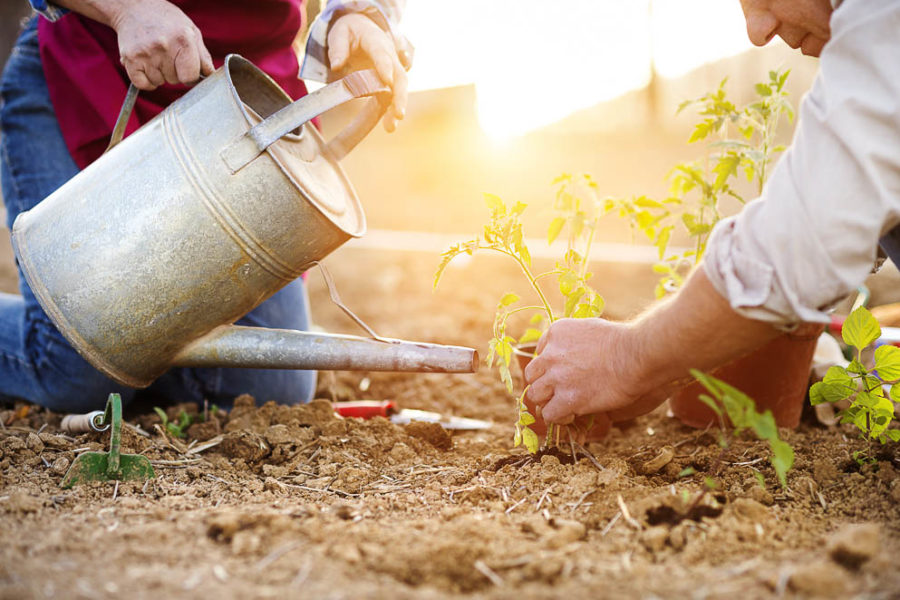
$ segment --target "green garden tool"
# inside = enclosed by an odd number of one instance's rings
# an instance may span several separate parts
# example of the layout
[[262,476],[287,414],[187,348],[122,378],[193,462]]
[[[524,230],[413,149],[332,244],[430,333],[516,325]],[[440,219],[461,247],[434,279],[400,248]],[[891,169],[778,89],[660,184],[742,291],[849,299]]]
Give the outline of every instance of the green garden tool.
[[91,481],[106,481],[117,480],[121,481],[146,480],[155,477],[154,469],[146,457],[135,454],[120,454],[122,415],[121,396],[113,392],[109,397],[105,410],[101,418],[95,420],[96,425],[102,428],[109,427],[111,431],[109,452],[86,452],[75,458],[60,486],[65,488]]

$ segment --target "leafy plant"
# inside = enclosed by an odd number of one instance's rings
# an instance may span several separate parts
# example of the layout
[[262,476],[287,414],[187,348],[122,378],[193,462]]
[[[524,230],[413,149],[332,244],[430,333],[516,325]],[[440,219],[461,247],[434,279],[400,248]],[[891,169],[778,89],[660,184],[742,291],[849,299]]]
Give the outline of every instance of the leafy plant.
[[[564,174],[553,181],[556,191],[553,207],[555,215],[548,228],[547,241],[551,245],[562,236],[566,243],[564,252],[553,269],[540,273],[534,273],[530,252],[525,241],[521,220],[527,205],[518,201],[510,206],[494,195],[485,193],[485,200],[490,212],[490,219],[480,237],[454,245],[444,253],[433,280],[436,289],[447,266],[457,256],[485,250],[497,252],[511,258],[520,268],[538,302],[524,302],[519,294],[508,292],[501,297],[496,310],[486,364],[497,367],[501,378],[511,395],[514,388],[510,367],[514,346],[536,342],[552,321],[562,317],[583,318],[601,316],[604,300],[588,283],[593,274],[588,271],[589,256],[599,221],[603,214],[602,206],[595,201],[597,185],[590,176]],[[524,404],[524,390],[516,400],[515,445],[524,444],[531,454],[539,450],[539,438],[530,427],[536,420]],[[527,330],[517,338],[508,333],[508,319],[514,315],[528,312],[532,313]],[[564,302],[561,310],[552,308],[545,286],[547,280],[554,280]],[[548,427],[545,444],[552,438],[553,428]]]
[[786,474],[793,465],[794,455],[792,447],[779,438],[776,423],[771,411],[767,410],[761,414],[756,410],[755,402],[741,391],[716,378],[697,370],[691,370],[691,374],[713,395],[700,394],[699,398],[718,416],[722,425],[720,443],[724,450],[729,446],[729,440],[723,417],[727,416],[733,427],[731,434],[736,436],[745,430],[752,430],[759,440],[768,442],[771,452],[770,461],[782,486],[786,488]]
[[841,424],[852,423],[859,429],[861,438],[866,440],[869,446],[866,452],[855,453],[854,459],[861,463],[874,461],[871,450],[871,442],[877,441],[884,445],[888,440],[900,442],[900,429],[889,429],[894,417],[894,402],[900,401],[900,385],[891,385],[888,393],[883,384],[900,382],[900,348],[889,345],[878,346],[874,352],[874,366],[867,368],[862,361],[862,352],[881,336],[881,328],[874,316],[865,307],[859,307],[850,314],[843,324],[842,335],[844,342],[855,350],[855,355],[847,367],[833,366],[827,371],[823,381],[813,385],[810,390],[810,399],[813,406],[826,402],[832,403],[850,399],[850,406],[839,413]]
[[[684,267],[698,264],[704,253],[713,228],[723,216],[722,201],[728,197],[744,205],[745,200],[738,182],[742,173],[749,184],[756,183],[755,191],[759,195],[777,156],[786,147],[776,143],[776,133],[782,116],[793,120],[794,113],[784,86],[790,71],[769,71],[768,81],[755,84],[756,97],[745,106],[737,106],[728,98],[725,87],[728,80],[724,78],[716,90],[696,99],[683,102],[678,108],[678,112],[694,106],[700,118],[687,143],[707,141],[705,156],[694,162],[676,164],[669,175],[669,196],[661,202],[644,196],[622,199],[609,198],[604,201],[604,209],[628,220],[633,230],[640,230],[658,249],[659,262],[653,268],[662,276],[655,290],[657,298],[675,290],[684,282]],[[693,242],[690,247],[680,252],[670,252],[669,245],[674,231],[680,224]]]
[[181,438],[185,438],[187,429],[193,424],[203,422],[203,415],[190,415],[183,408],[175,420],[170,421],[165,411],[159,407],[153,407],[156,414],[160,417],[162,426],[164,430],[174,437]]

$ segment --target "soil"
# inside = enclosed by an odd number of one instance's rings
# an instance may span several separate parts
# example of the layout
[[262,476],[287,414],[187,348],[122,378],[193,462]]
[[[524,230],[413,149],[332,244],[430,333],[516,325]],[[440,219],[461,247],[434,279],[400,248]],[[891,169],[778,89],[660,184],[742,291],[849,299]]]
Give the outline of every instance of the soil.
[[[494,374],[483,368],[474,375],[371,373],[322,374],[317,400],[308,406],[257,406],[249,396],[238,399],[230,412],[215,411],[180,439],[165,434],[151,406],[128,407],[121,451],[147,456],[158,476],[147,482],[97,482],[62,490],[60,483],[73,459],[85,450],[106,451],[109,434],[63,435],[59,415],[23,403],[0,411],[0,598],[260,598],[298,596],[317,598],[639,598],[900,597],[900,576],[893,559],[900,550],[900,456],[895,445],[879,448],[878,464],[859,468],[850,454],[864,446],[848,428],[825,428],[806,419],[797,430],[781,432],[797,453],[786,490],[779,487],[764,444],[744,436],[721,449],[717,431],[692,430],[667,415],[665,407],[573,453],[568,443],[533,458],[512,447],[513,404]],[[491,259],[477,258],[450,269],[436,294],[429,289],[435,256],[343,249],[330,262],[345,302],[382,335],[484,348],[496,299],[509,289],[521,289],[516,272]],[[486,431],[450,432],[422,423],[400,426],[378,417],[367,421],[335,417],[328,402],[343,399],[392,399],[398,405],[493,421]],[[602,265],[595,271],[606,293],[609,316],[622,318],[638,310],[652,294],[653,275],[648,268]],[[311,282],[316,321],[329,331],[354,331],[314,275]],[[203,413],[205,407],[173,406],[168,414]]]

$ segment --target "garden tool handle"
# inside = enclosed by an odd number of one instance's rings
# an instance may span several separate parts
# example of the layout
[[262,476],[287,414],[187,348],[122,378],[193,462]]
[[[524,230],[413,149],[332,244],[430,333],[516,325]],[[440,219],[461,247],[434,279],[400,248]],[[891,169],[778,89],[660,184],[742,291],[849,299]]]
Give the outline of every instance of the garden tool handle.
[[62,430],[68,433],[86,433],[92,431],[102,432],[109,428],[109,424],[102,425],[104,411],[94,411],[84,414],[73,414],[67,415],[63,418],[60,426]]
[[121,108],[112,132],[109,144],[103,153],[108,152],[119,143],[122,141],[127,124],[134,108],[139,90],[133,83],[130,83],[125,99]]
[[347,129],[336,136],[326,147],[335,160],[340,160],[367,135],[386,111],[391,90],[380,79],[374,70],[369,69],[352,73],[305,96],[274,113],[253,127],[222,150],[221,157],[231,171],[235,173],[252,161],[280,138],[319,115],[353,99],[374,96],[362,113]]

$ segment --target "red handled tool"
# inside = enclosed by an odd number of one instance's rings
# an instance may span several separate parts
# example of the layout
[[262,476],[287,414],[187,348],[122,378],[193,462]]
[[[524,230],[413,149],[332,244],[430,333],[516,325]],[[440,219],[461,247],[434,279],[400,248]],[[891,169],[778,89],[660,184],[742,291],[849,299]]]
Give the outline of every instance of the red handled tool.
[[492,424],[487,421],[460,417],[448,416],[433,412],[411,409],[398,409],[395,403],[389,400],[380,401],[374,400],[359,400],[355,401],[338,402],[333,404],[335,412],[343,417],[360,418],[366,419],[378,416],[386,418],[396,424],[405,424],[415,421],[437,423],[446,429],[457,430],[480,430],[489,428]]

